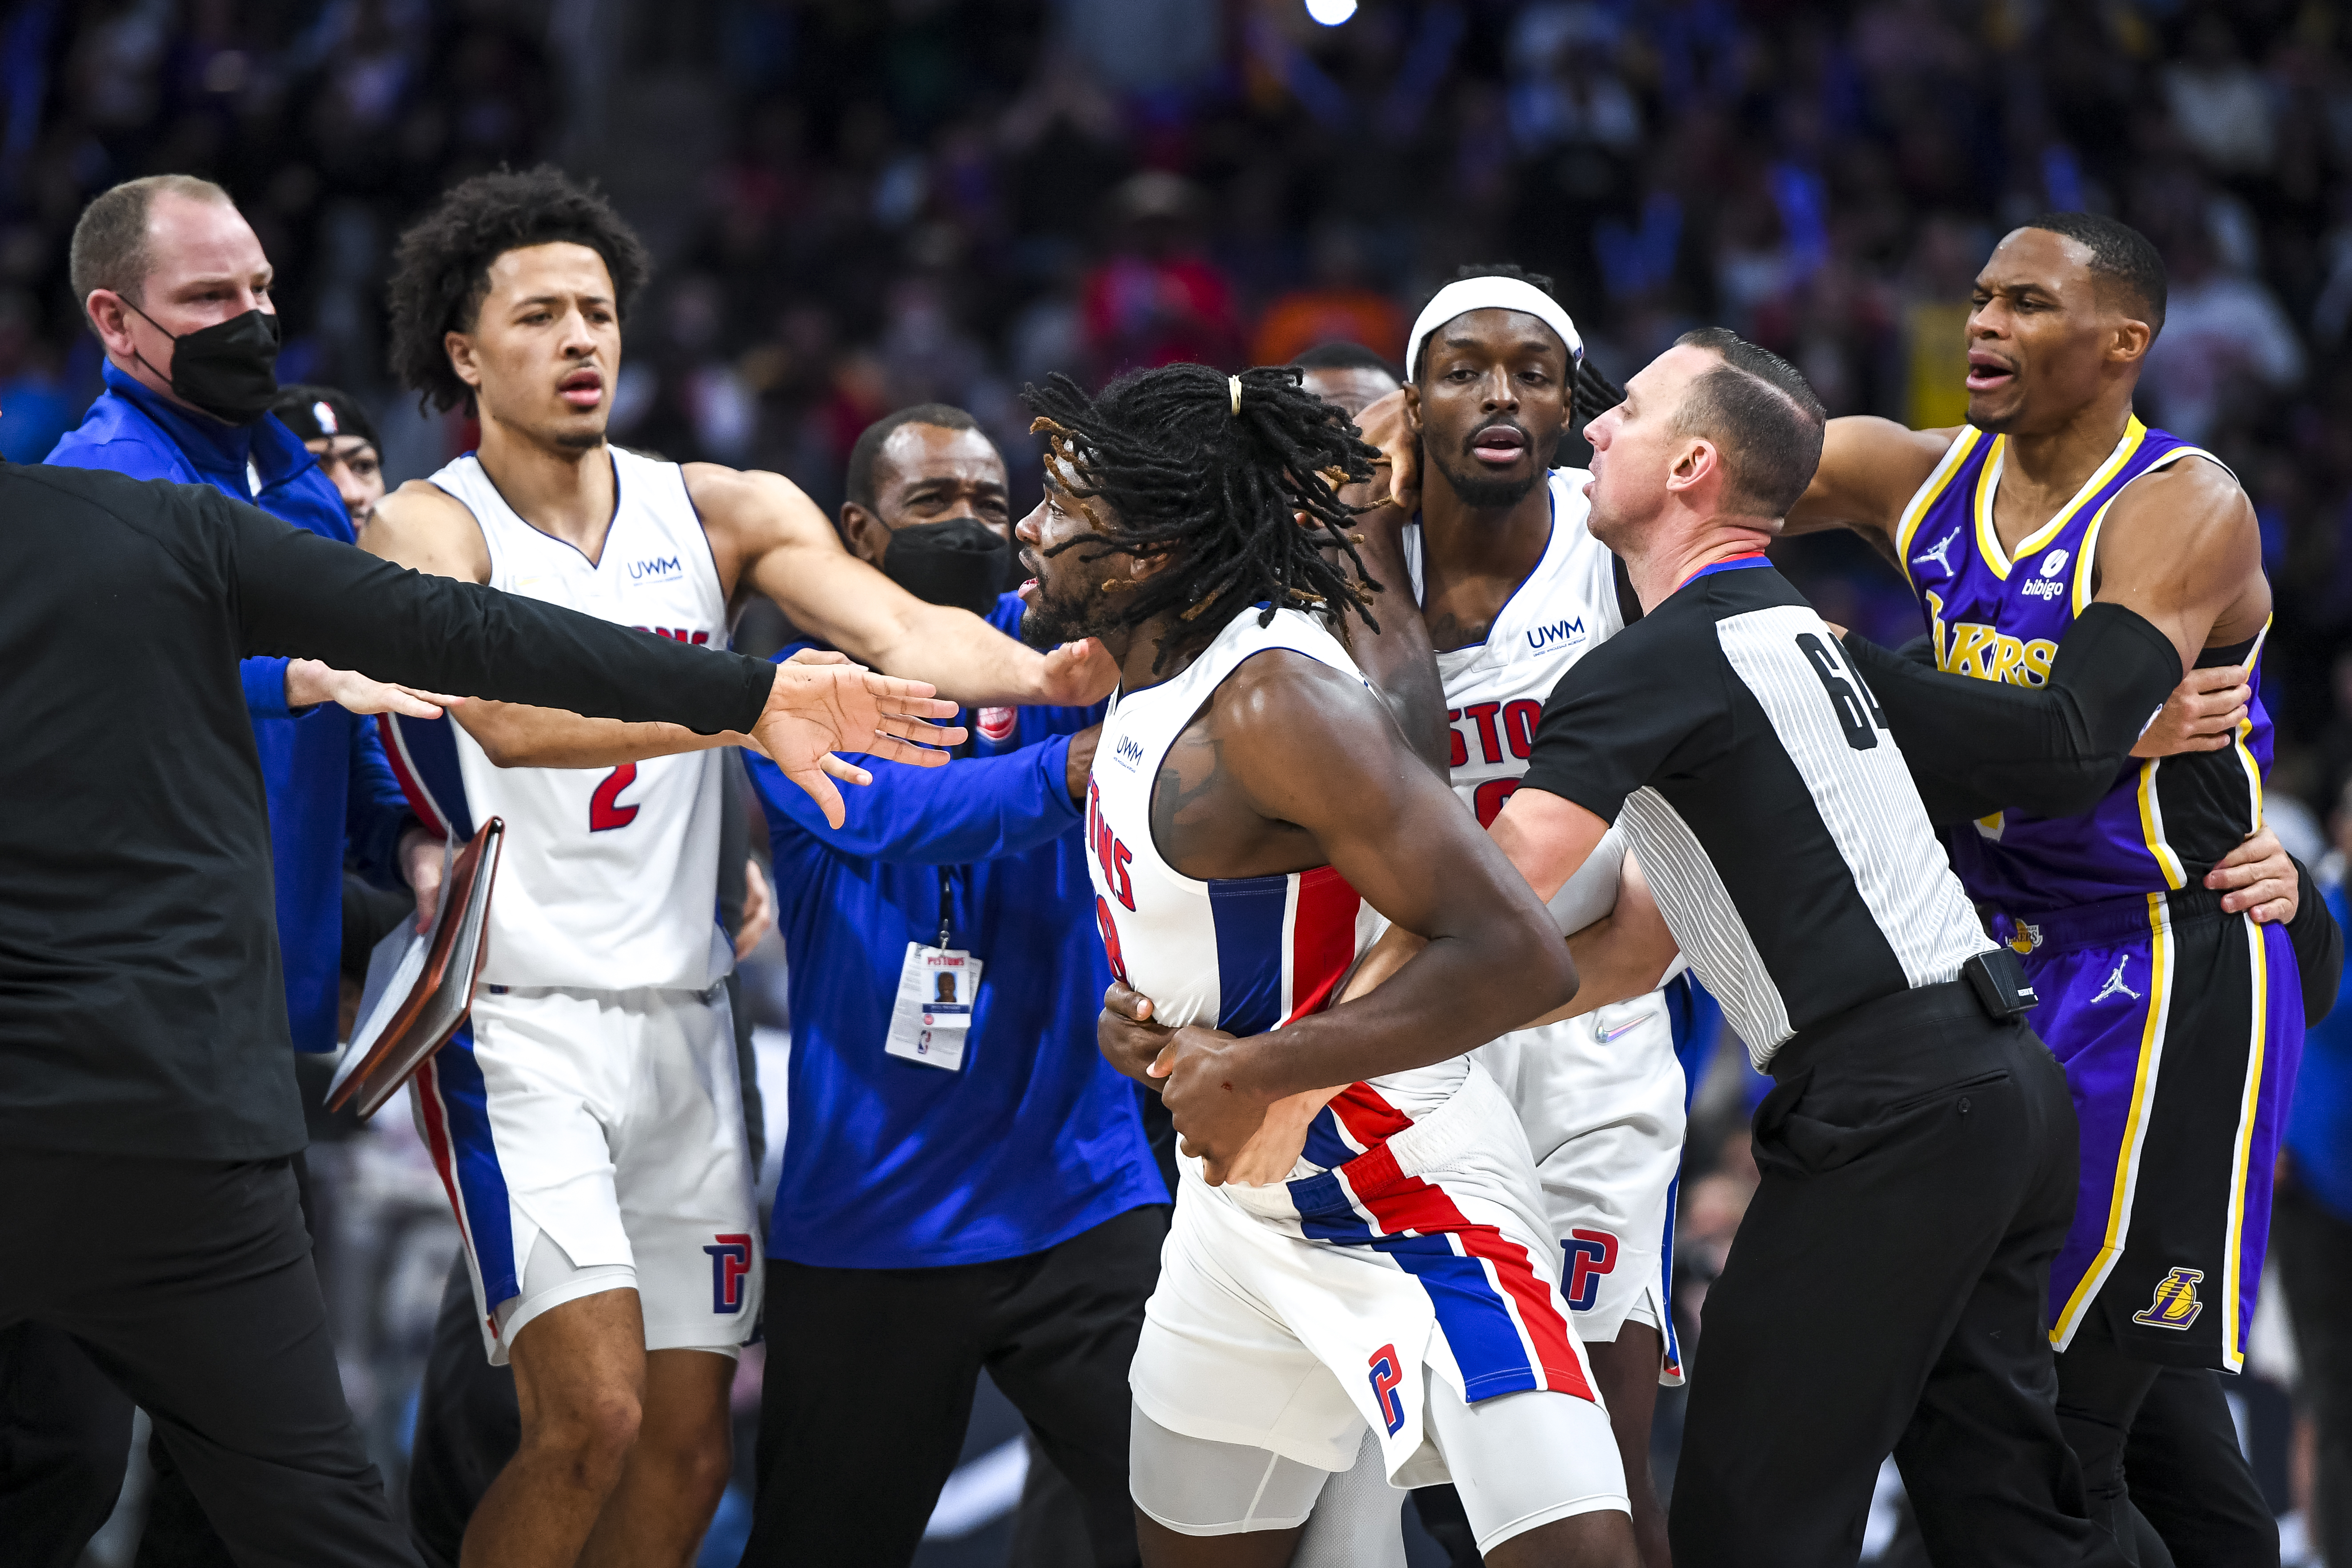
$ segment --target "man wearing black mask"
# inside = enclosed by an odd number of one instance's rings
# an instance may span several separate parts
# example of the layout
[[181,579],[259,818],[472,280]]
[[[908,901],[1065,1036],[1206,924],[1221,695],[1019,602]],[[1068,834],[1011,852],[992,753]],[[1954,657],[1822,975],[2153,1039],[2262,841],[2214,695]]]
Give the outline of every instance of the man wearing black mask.
[[923,404],[898,410],[874,423],[860,435],[849,458],[840,525],[848,549],[919,597],[989,616],[1002,593],[1012,588],[1009,503],[1004,460],[968,413],[944,404]]
[[[106,353],[105,390],[47,458],[48,463],[211,487],[319,535],[350,544],[354,531],[336,487],[299,437],[271,415],[279,329],[270,292],[275,275],[254,232],[220,186],[183,175],[127,181],[95,197],[76,226],[69,256],[72,284]],[[297,1051],[330,1052],[338,1043],[342,879],[347,854],[375,883],[396,890],[415,874],[437,878],[441,847],[411,816],[366,715],[400,704],[398,689],[313,660],[257,658],[242,660],[241,676],[266,789],[289,1018]],[[1,1464],[0,1533],[26,1563],[72,1562],[111,1507],[123,1477],[131,1407],[60,1334],[23,1325],[0,1335],[0,1451],[41,1458]],[[158,1471],[142,1561],[199,1564],[228,1560],[178,1472],[162,1430],[152,1449]],[[293,1165],[308,1203],[308,1176],[297,1153]]]
[[[1082,805],[1103,705],[981,707],[947,789],[907,768],[880,768],[837,831],[797,808],[776,770],[752,763],[775,857],[779,926],[788,952],[793,1043],[782,1094],[790,1104],[767,1249],[766,1342],[753,1526],[743,1563],[903,1564],[912,1557],[959,1455],[982,1367],[1030,1424],[1034,1458],[1009,1560],[1043,1568],[1135,1563],[1139,1556],[1127,1484],[1128,1369],[1158,1269],[1168,1191],[1148,1148],[1136,1095],[1094,1049],[1094,1010],[1108,979],[1087,878]],[[840,522],[848,548],[921,598],[971,608],[1010,631],[1024,608],[1006,580],[1009,520],[1004,461],[963,410],[928,404],[892,414],[865,431],[852,450]]]

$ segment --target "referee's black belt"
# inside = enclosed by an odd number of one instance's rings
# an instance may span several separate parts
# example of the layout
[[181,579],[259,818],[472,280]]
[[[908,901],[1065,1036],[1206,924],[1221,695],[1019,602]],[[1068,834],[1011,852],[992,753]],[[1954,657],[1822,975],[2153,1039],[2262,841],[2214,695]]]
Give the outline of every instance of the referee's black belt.
[[1958,980],[1919,987],[1876,998],[1821,1019],[1782,1043],[1764,1068],[1774,1079],[1783,1079],[1817,1065],[1848,1047],[1948,1024],[1973,1027],[2017,1022],[2036,1004],[2016,954],[2000,947],[1971,957]]

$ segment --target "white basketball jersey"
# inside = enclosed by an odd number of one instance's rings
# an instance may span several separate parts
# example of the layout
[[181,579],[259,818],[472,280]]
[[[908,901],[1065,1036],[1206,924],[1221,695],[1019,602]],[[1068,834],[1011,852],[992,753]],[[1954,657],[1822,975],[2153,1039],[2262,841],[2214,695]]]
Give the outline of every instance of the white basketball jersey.
[[[508,829],[490,910],[486,984],[614,991],[645,987],[703,989],[731,969],[731,951],[715,921],[723,758],[715,748],[606,768],[499,768],[454,720],[429,726],[400,726],[404,752],[422,743],[421,728],[447,731],[464,797],[442,814],[477,825],[497,815]],[[678,467],[612,447],[616,503],[598,561],[521,520],[507,503],[472,454],[457,458],[430,479],[474,514],[489,549],[492,587],[697,645],[727,645],[726,605],[714,560]],[[404,772],[431,773],[421,759],[395,755]]]
[[[1436,655],[1451,725],[1451,778],[1457,795],[1475,810],[1482,827],[1491,823],[1528,767],[1536,725],[1553,686],[1581,656],[1624,627],[1615,590],[1613,557],[1586,527],[1589,506],[1580,488],[1591,477],[1581,469],[1559,469],[1549,476],[1554,522],[1541,561],[1500,609],[1484,643]],[[1405,561],[1417,601],[1424,595],[1423,539],[1417,520],[1402,533]]]
[[[1114,974],[1154,1001],[1154,1020],[1172,1027],[1195,1024],[1245,1037],[1266,1032],[1321,1008],[1381,926],[1379,915],[1328,866],[1287,874],[1202,880],[1181,875],[1161,858],[1151,835],[1150,797],[1167,752],[1223,681],[1247,658],[1274,648],[1295,651],[1361,679],[1353,661],[1334,637],[1308,615],[1284,608],[1262,629],[1257,610],[1244,610],[1178,677],[1139,692],[1114,694],[1103,725],[1088,788],[1087,830],[1097,921]],[[1309,1132],[1307,1162],[1319,1169],[1339,1164],[1452,1097],[1466,1075],[1465,1058],[1351,1086],[1339,1118],[1327,1107]]]
[[[1612,552],[1589,531],[1585,469],[1559,469],[1549,475],[1553,526],[1542,559],[1498,612],[1485,643],[1436,655],[1451,729],[1451,780],[1457,794],[1484,826],[1493,821],[1528,768],[1536,724],[1552,688],[1580,658],[1623,628]],[[1662,1190],[1674,1174],[1681,1140],[1683,1084],[1663,995],[1654,992],[1584,1016],[1507,1035],[1472,1053],[1513,1100],[1550,1189],[1559,1151],[1595,1128],[1632,1124],[1654,1131],[1655,1154],[1623,1173],[1628,1184]],[[1423,595],[1423,535],[1417,523],[1402,536],[1416,599]],[[1563,1214],[1595,1208],[1594,1194],[1587,1190]],[[1625,1237],[1629,1247],[1657,1239]],[[1579,1223],[1595,1225],[1588,1211]]]

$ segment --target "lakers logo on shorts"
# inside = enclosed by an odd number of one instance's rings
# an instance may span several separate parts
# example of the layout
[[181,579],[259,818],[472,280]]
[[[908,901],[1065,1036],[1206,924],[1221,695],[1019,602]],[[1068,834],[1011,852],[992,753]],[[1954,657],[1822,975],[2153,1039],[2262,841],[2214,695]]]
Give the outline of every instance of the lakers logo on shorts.
[[2042,929],[2038,925],[2021,921],[2012,921],[2013,931],[2009,940],[2009,946],[2021,955],[2030,955],[2041,946],[2042,940]]
[[2186,1331],[2201,1312],[2203,1305],[2197,1293],[2197,1285],[2206,1277],[2203,1270],[2184,1267],[2174,1267],[2164,1279],[2157,1285],[2148,1307],[2132,1316],[2135,1323]]

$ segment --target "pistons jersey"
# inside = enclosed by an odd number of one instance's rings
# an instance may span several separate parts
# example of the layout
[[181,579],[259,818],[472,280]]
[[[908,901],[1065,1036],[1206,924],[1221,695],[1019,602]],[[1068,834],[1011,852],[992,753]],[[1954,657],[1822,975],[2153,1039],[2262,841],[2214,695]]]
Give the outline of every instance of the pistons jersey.
[[[709,749],[600,768],[499,767],[455,719],[428,721],[384,719],[385,752],[421,819],[434,830],[465,838],[494,815],[507,828],[488,915],[485,984],[612,991],[648,987],[702,990],[731,969],[731,952],[715,919],[723,755]],[[726,646],[726,605],[715,563],[678,466],[612,447],[616,507],[597,560],[525,521],[509,506],[472,453],[454,460],[430,480],[473,513],[488,548],[491,587],[697,645]]]
[[[1160,857],[1151,832],[1151,795],[1167,752],[1223,681],[1248,658],[1275,648],[1297,652],[1361,679],[1349,654],[1317,620],[1286,607],[1262,628],[1255,609],[1237,615],[1182,673],[1149,689],[1114,694],[1103,724],[1088,788],[1087,830],[1098,927],[1114,976],[1153,1000],[1155,1020],[1172,1028],[1196,1024],[1245,1037],[1273,1030],[1327,1005],[1358,955],[1381,930],[1379,916],[1332,867],[1252,878],[1199,879],[1182,875]],[[1468,1072],[1465,1058],[1351,1084],[1318,1115],[1309,1131],[1304,1161],[1315,1173],[1345,1163],[1452,1098]]]
[[[1939,668],[2035,688],[2046,683],[2060,640],[2092,601],[2100,533],[2117,499],[2134,481],[2186,458],[2212,456],[2133,417],[2114,451],[2046,524],[2006,551],[1995,528],[1993,510],[2005,458],[2006,438],[1967,426],[1901,514],[1895,537],[1901,563],[1926,612]],[[2009,809],[1946,833],[1952,863],[1972,898],[2009,915],[2025,917],[2106,899],[2189,888],[2261,824],[2262,782],[2272,754],[2272,724],[2257,696],[2230,748],[2129,763],[2089,815],[2052,820]],[[2206,650],[2200,665],[2247,663],[2259,691],[2262,635],[2240,647]]]
[[[1485,827],[1491,824],[1528,769],[1537,721],[1554,685],[1581,656],[1624,627],[1616,593],[1613,556],[1589,531],[1582,486],[1591,476],[1582,469],[1559,469],[1548,478],[1553,523],[1542,559],[1498,612],[1484,643],[1436,654],[1451,731],[1449,760],[1453,787]],[[1424,596],[1423,538],[1417,520],[1402,534],[1405,563],[1417,601]]]

